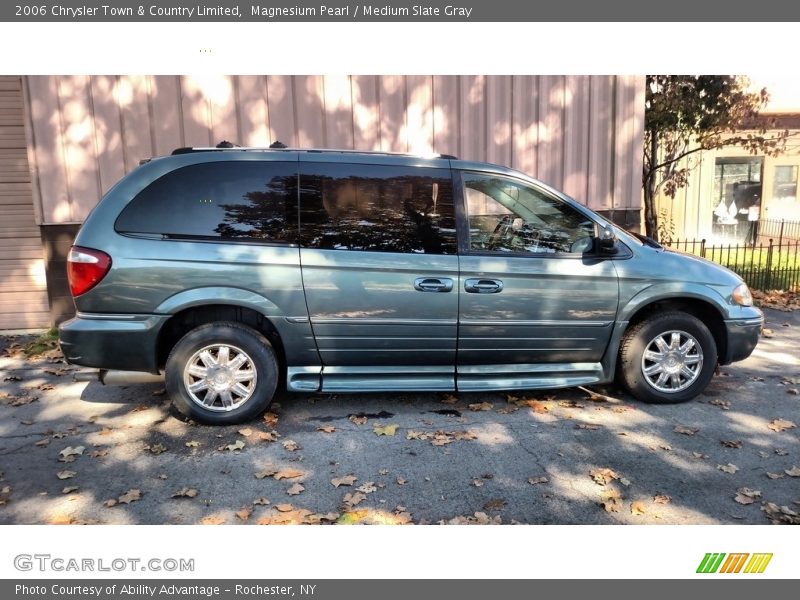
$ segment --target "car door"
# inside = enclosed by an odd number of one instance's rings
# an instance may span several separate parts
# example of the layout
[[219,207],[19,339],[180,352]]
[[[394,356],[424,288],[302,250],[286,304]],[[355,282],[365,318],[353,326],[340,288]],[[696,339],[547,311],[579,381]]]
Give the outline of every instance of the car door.
[[311,326],[323,366],[322,389],[326,391],[357,390],[385,390],[454,389],[458,293],[458,264],[452,182],[448,161],[425,161],[418,166],[383,163],[375,156],[375,164],[332,162],[310,155],[300,165],[301,266]]
[[584,213],[550,192],[531,183],[504,175],[459,171],[456,178],[462,208],[459,301],[459,334],[457,356],[457,384],[459,390],[547,387],[588,383],[599,380],[602,372],[600,364],[610,337],[618,302],[618,284],[614,262],[595,253],[595,223]]

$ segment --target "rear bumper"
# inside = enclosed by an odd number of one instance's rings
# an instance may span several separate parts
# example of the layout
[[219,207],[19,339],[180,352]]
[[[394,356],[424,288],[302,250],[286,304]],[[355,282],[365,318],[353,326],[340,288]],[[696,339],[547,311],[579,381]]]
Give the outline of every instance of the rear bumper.
[[727,331],[727,345],[725,356],[720,357],[720,364],[727,364],[745,359],[751,355],[757,344],[763,327],[764,320],[763,315],[758,310],[758,315],[749,318],[724,321]]
[[72,364],[103,369],[158,372],[157,357],[157,341],[159,331],[169,315],[113,315],[86,313],[79,313],[76,317],[61,324],[59,328],[59,342],[63,353],[67,361]]

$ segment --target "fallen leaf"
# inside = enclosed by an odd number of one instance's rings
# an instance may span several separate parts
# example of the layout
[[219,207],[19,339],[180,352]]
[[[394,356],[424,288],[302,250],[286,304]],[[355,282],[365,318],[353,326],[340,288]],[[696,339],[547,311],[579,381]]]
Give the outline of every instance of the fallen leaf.
[[106,449],[95,449],[90,452],[89,455],[92,458],[100,458],[104,457],[108,455],[108,450]]
[[595,469],[590,472],[592,479],[599,485],[607,485],[611,480],[619,479],[620,475],[613,470],[609,468],[598,468],[600,469]]
[[622,497],[618,491],[612,488],[610,488],[603,491],[600,504],[606,512],[620,512],[622,505]]
[[282,444],[285,450],[289,451],[290,452],[294,452],[301,448],[300,447],[295,441],[291,440],[285,440]]
[[287,489],[287,494],[290,495],[298,495],[304,491],[305,489],[303,485],[299,483],[296,483]]
[[294,469],[282,469],[273,475],[273,478],[276,480],[297,478],[303,476],[305,473],[302,471]]
[[132,502],[137,501],[141,498],[142,494],[139,489],[131,489],[118,497],[118,502],[121,503],[129,504]]
[[783,456],[788,455],[788,450],[784,449],[775,449],[774,452],[776,455]]
[[762,503],[762,511],[764,511],[769,519],[775,524],[800,524],[800,514],[786,506],[779,506],[776,504],[770,502]]
[[260,497],[253,501],[253,505],[268,505],[270,504],[270,500],[264,497]]
[[445,394],[443,400],[442,398],[441,403],[445,404],[450,405],[456,404],[458,402],[458,398],[450,394]]
[[732,404],[728,401],[717,399],[713,399],[708,403],[710,404],[718,407],[722,409],[723,410],[729,410],[730,408],[730,404]]
[[379,475],[380,475],[384,476],[389,474],[389,470],[385,468],[383,468],[378,471]]
[[238,432],[239,434],[245,437],[249,437],[253,434],[253,430],[251,428],[247,427],[245,428],[239,429]]
[[326,433],[331,433],[335,432],[335,427],[331,425],[326,425],[318,428],[317,430]]
[[356,490],[365,494],[368,494],[376,491],[376,487],[374,482],[366,482],[356,489]]
[[268,468],[263,470],[256,473],[255,476],[258,479],[263,479],[267,477],[270,477],[276,474],[279,470],[272,468]]
[[40,440],[35,443],[34,446],[41,447],[45,447],[49,445],[50,443],[50,439],[45,438],[45,439]]
[[396,481],[398,485],[405,485],[407,482],[407,480],[402,477],[397,477]]
[[369,419],[365,416],[353,415],[349,415],[349,420],[356,425],[360,426],[366,424],[368,420]]
[[702,459],[708,459],[709,457],[708,455],[698,452],[692,452],[692,454],[695,458]]
[[796,424],[791,421],[783,419],[774,419],[768,424],[768,428],[772,430],[777,432],[781,432],[787,429],[795,428]]
[[486,502],[483,506],[484,511],[488,512],[499,511],[503,510],[507,503],[504,499],[493,499]]
[[103,502],[103,506],[104,506],[109,508],[114,506],[119,502],[115,499],[109,499]]
[[768,478],[773,480],[778,479],[784,478],[785,475],[782,473],[777,473],[767,472],[766,475]]
[[268,412],[264,414],[263,419],[266,425],[272,428],[276,428],[278,421],[278,415],[272,412]]
[[695,435],[699,430],[699,428],[692,428],[679,425],[672,430],[676,433],[691,436]]
[[220,525],[225,523],[226,519],[223,515],[215,514],[216,515],[211,515],[204,517],[200,520],[200,524],[205,525]]
[[383,426],[376,424],[373,425],[373,432],[378,436],[394,436],[398,428],[398,424],[388,424]]
[[581,424],[576,424],[576,428],[580,429],[591,430],[597,430],[601,428],[601,426],[596,424],[591,424],[579,423]]
[[493,404],[488,402],[482,402],[478,403],[473,403],[468,405],[469,409],[476,412],[483,411],[488,411],[493,408]]
[[65,494],[69,494],[75,492],[79,490],[79,486],[67,486],[62,489],[62,493]]
[[352,493],[348,493],[344,496],[343,500],[343,504],[348,507],[352,507],[357,505],[365,499],[366,499],[366,495],[357,491]]
[[279,511],[280,512],[288,512],[294,510],[294,509],[293,505],[285,503],[281,504],[275,505],[275,509]]
[[143,449],[145,450],[149,450],[152,454],[159,455],[162,453],[167,451],[167,447],[161,443],[157,443],[157,444],[145,446]]
[[81,446],[74,447],[68,446],[59,452],[62,462],[70,462],[75,459],[71,457],[79,456],[83,454],[85,447]]
[[163,480],[169,479],[168,478],[168,476],[166,474],[162,473],[158,475],[158,479]]
[[671,502],[671,497],[667,495],[663,494],[659,494],[654,496],[653,501],[656,504],[667,504]]
[[58,479],[62,480],[67,479],[74,477],[77,473],[74,471],[68,470],[64,470],[57,473],[57,475]]
[[198,441],[194,440],[187,442],[185,444],[186,447],[195,448],[200,446],[200,444]]
[[731,463],[726,464],[728,465],[718,465],[718,469],[724,472],[732,474],[737,472],[739,469],[739,467]]
[[746,487],[742,487],[737,489],[737,493],[734,499],[738,504],[748,505],[754,503],[757,499],[761,497],[761,491],[755,490]]
[[332,485],[337,488],[340,486],[352,486],[357,479],[354,475],[350,474],[352,475],[347,475],[339,478],[335,478],[331,480]]
[[548,478],[544,476],[538,476],[534,477],[529,477],[527,481],[528,481],[529,484],[534,485],[545,483],[549,482]]
[[171,498],[195,498],[198,493],[197,489],[184,487],[172,494]]
[[738,449],[742,448],[743,444],[742,440],[721,440],[720,442],[722,446],[729,448]]
[[577,402],[573,400],[562,400],[558,402],[559,406],[566,408],[570,408],[583,409],[584,405]]
[[550,411],[550,406],[540,401],[536,400],[528,400],[526,403],[534,412],[540,414],[544,414]]
[[792,395],[796,395],[794,396],[800,395],[800,390],[797,388],[790,388],[788,389],[787,389],[786,393]]
[[239,451],[245,447],[245,443],[241,440],[237,440],[236,442],[224,446],[219,450],[225,450],[233,452],[235,451]]
[[475,486],[476,487],[481,487],[484,485],[483,481],[482,481],[478,479],[473,479],[471,483],[471,485]]
[[246,522],[250,517],[253,511],[252,507],[248,506],[243,506],[235,513],[236,517],[241,521]]
[[791,477],[800,477],[800,467],[794,466],[792,468],[784,471],[784,473],[785,473]]
[[260,441],[273,442],[277,441],[280,436],[277,432],[273,431],[268,432],[256,430],[252,432],[250,437],[254,440]]
[[497,525],[502,524],[502,520],[499,514],[490,518],[486,513],[478,511],[474,513],[474,516],[457,516],[449,520],[445,520],[439,521],[440,524],[445,525]]
[[644,503],[640,501],[633,501],[630,506],[630,511],[632,515],[640,516],[646,514],[646,509]]
[[156,396],[156,397],[165,395],[166,394],[166,390],[165,388],[161,388],[152,392],[152,396]]

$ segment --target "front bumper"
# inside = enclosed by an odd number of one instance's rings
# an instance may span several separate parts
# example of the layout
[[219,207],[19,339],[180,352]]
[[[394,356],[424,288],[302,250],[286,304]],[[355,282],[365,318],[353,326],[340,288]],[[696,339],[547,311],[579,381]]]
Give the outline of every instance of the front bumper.
[[751,355],[757,344],[763,327],[764,319],[763,314],[759,309],[754,309],[758,314],[747,318],[726,320],[725,324],[727,332],[727,345],[725,355],[721,356],[719,360],[721,364],[728,364],[745,359]]
[[157,357],[157,342],[160,329],[169,316],[165,315],[113,315],[89,313],[78,313],[75,318],[66,321],[59,326],[59,341],[63,354],[68,362],[80,366],[120,370],[158,372]]

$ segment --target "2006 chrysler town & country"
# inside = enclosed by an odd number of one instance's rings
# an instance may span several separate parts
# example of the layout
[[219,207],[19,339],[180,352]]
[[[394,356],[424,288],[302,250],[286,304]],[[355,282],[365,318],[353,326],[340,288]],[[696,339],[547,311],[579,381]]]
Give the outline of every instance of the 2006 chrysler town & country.
[[95,368],[163,373],[175,407],[191,418],[208,423],[230,423],[248,420],[267,408],[280,380],[292,391],[476,391],[563,387],[619,380],[634,397],[649,402],[677,402],[691,399],[705,388],[718,365],[747,358],[756,345],[763,319],[740,277],[705,260],[673,252],[624,231],[563,194],[519,172],[498,166],[441,156],[435,158],[328,150],[210,148],[178,150],[171,156],[148,160],[114,186],[85,221],[69,254],[68,273],[78,315],[60,326],[61,345],[68,362]]

